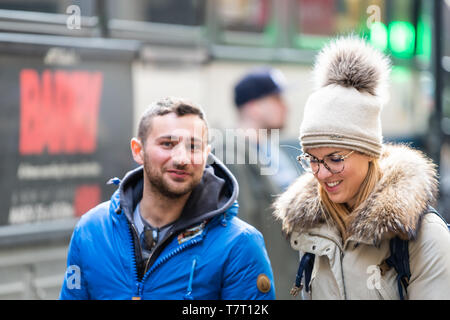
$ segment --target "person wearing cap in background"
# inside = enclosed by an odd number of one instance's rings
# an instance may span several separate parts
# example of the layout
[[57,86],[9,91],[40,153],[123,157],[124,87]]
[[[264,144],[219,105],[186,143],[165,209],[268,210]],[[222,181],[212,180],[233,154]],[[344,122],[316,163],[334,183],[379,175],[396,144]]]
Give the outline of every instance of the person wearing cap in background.
[[389,59],[357,36],[341,37],[327,45],[318,55],[313,72],[317,87],[307,100],[300,129],[300,141],[303,153],[298,159],[307,172],[299,177],[274,203],[275,216],[282,220],[284,230],[290,237],[292,247],[300,252],[300,262],[292,294],[302,293],[302,298],[323,299],[450,299],[450,234],[446,223],[431,206],[435,203],[438,186],[436,167],[424,154],[405,145],[383,144],[380,111],[388,99],[387,88],[390,66]]
[[[271,205],[275,197],[283,191],[297,176],[296,163],[295,159],[289,159],[287,154],[279,148],[278,131],[284,127],[288,110],[282,95],[285,88],[285,79],[280,70],[266,67],[258,67],[245,74],[236,84],[234,88],[234,99],[238,114],[238,127],[248,140],[248,144],[228,145],[228,140],[225,149],[224,162],[239,182],[239,217],[255,227],[263,234],[273,270],[277,299],[288,299],[292,298],[286,292],[292,285],[292,279],[286,277],[296,268],[292,266],[297,260],[297,256],[280,230],[280,224],[272,216]],[[235,161],[226,161],[231,152],[235,157]],[[260,129],[267,134],[267,138],[259,135]],[[252,162],[251,157],[258,155],[257,161]],[[244,163],[239,163],[238,159],[245,159]]]
[[[258,159],[259,165],[270,166],[275,170],[266,173],[275,184],[277,189],[285,189],[294,179],[296,175],[296,161],[289,159],[283,149],[278,145],[273,145],[270,140],[276,132],[277,136],[285,126],[288,109],[282,95],[286,87],[286,79],[280,70],[274,68],[260,67],[252,70],[241,78],[234,87],[234,101],[238,111],[239,128],[244,130],[250,141],[257,149],[258,155],[264,159]],[[257,134],[259,129],[267,132],[267,140],[260,142],[261,136]],[[271,150],[272,147],[276,147],[276,150]],[[256,134],[253,137],[251,132]],[[278,142],[276,139],[272,142]]]

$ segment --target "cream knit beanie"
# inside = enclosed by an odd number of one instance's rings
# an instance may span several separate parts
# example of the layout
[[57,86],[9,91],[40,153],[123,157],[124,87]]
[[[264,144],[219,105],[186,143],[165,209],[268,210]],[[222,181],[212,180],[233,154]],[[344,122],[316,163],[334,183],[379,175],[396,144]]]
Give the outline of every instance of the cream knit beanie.
[[379,158],[382,150],[382,133],[380,115],[383,105],[388,101],[388,79],[390,71],[390,62],[388,58],[361,39],[354,36],[337,38],[322,49],[316,59],[313,72],[316,89],[309,97],[305,106],[303,120],[300,127],[300,142],[303,150],[321,147],[339,147],[359,151],[372,157]]

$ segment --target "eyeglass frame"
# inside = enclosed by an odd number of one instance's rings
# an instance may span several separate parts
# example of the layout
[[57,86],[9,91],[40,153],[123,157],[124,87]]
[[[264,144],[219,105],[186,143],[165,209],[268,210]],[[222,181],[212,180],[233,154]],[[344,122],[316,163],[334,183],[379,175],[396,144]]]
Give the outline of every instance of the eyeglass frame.
[[[320,170],[320,164],[321,164],[332,174],[338,174],[342,172],[345,168],[344,163],[341,170],[337,172],[333,172],[325,162],[324,159],[318,159],[318,158],[306,153],[302,153],[304,154],[297,156],[297,160],[305,171],[313,173],[314,175],[318,173]],[[305,168],[302,164],[301,159],[303,159],[307,157],[314,157],[318,162],[318,168],[316,172],[312,171],[311,164],[309,170]],[[338,155],[340,156],[340,160],[343,161],[349,157],[349,156],[355,152],[353,149],[352,151],[351,151],[345,155]]]

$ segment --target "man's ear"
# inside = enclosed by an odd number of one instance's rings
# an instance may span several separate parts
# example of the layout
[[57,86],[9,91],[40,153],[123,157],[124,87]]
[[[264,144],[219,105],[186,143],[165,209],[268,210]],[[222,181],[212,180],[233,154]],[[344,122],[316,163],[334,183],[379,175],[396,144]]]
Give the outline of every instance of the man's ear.
[[144,162],[144,153],[143,146],[139,139],[135,138],[132,138],[130,143],[133,159],[140,165],[142,165]]

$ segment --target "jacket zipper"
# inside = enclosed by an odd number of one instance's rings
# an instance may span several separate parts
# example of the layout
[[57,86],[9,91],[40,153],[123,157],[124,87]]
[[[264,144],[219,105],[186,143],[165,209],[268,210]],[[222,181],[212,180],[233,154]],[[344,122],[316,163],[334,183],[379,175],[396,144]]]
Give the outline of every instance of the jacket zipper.
[[144,275],[142,281],[141,280],[142,285],[140,289],[139,295],[142,296],[143,292],[143,284],[150,275],[152,273],[161,265],[170,259],[184,250],[197,244],[203,240],[201,239],[194,239],[189,242],[178,247],[174,250],[170,252],[151,267]]
[[184,296],[184,300],[194,300],[194,298],[192,294],[193,289],[192,288],[193,281],[195,268],[197,260],[195,257],[192,262],[191,268],[188,285],[186,294]]
[[[151,269],[144,273],[144,275],[140,281],[139,280],[137,270],[137,264],[135,254],[134,241],[134,237],[132,233],[134,231],[137,235],[137,231],[134,225],[130,224],[131,228],[129,228],[131,254],[132,258],[133,272],[134,278],[136,285],[136,292],[133,298],[135,300],[141,300],[143,293],[143,285],[145,281],[154,270],[162,264],[174,256],[178,254],[184,250],[192,246],[197,244],[203,240],[203,236],[199,239],[193,239],[186,243],[178,247],[174,250],[170,252],[156,263],[152,267]],[[151,257],[151,255],[147,261],[146,270]],[[152,251],[155,252],[156,248]]]
[[134,300],[140,300],[141,298],[140,292],[142,291],[141,289],[142,285],[142,281],[139,281],[139,279],[137,269],[137,265],[135,253],[135,249],[134,236],[132,233],[135,232],[137,235],[137,231],[134,226],[134,225],[130,223],[130,228],[128,228],[130,237],[130,246],[131,250],[130,251],[132,259],[133,274],[136,285],[135,295],[131,298]]
[[145,275],[146,274],[148,270],[149,264],[153,255],[161,245],[165,242],[173,235],[173,231],[171,231],[169,235],[164,238],[153,250],[150,254],[146,262],[143,274]]

